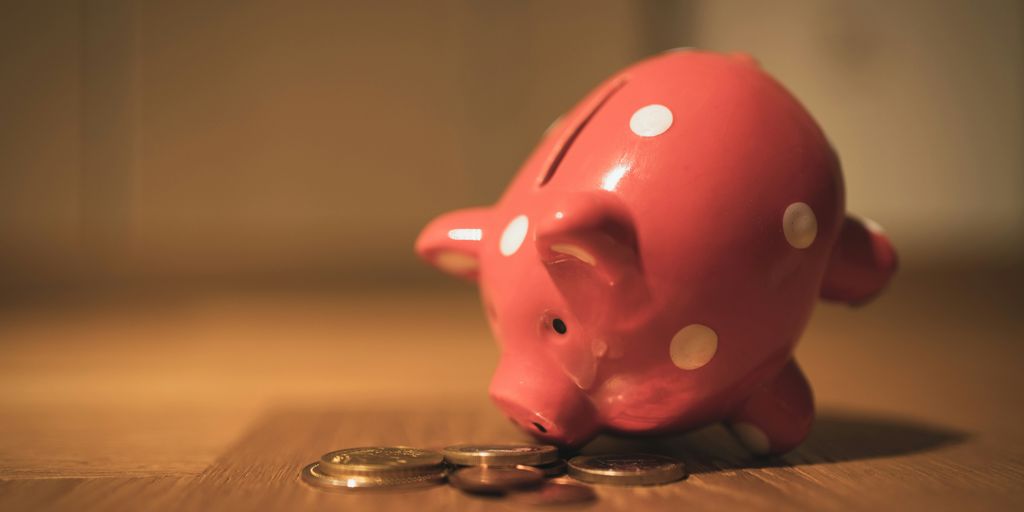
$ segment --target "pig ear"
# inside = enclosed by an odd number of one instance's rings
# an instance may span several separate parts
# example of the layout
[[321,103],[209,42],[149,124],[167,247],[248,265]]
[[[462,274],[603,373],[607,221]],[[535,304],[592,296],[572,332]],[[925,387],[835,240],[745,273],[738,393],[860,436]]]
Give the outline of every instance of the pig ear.
[[821,295],[823,299],[845,302],[855,306],[869,301],[885,287],[898,267],[896,252],[889,239],[880,226],[872,221],[848,216],[845,220],[838,239],[833,249],[822,285]]
[[423,259],[441,270],[453,275],[474,281],[478,275],[480,247],[485,234],[485,226],[488,225],[489,208],[469,208],[446,213],[432,220],[421,232],[415,244],[415,251]]
[[611,198],[600,195],[573,196],[553,212],[551,216],[539,222],[536,231],[536,246],[538,254],[556,285],[579,317],[591,317],[603,315],[622,304],[637,304],[646,294],[635,226],[628,211]]

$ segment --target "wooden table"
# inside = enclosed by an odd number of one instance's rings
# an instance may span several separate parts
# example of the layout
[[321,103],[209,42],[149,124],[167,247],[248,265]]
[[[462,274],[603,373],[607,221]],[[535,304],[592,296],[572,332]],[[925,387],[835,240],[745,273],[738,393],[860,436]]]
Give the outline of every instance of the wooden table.
[[[0,510],[471,510],[516,509],[506,501],[465,496],[446,486],[413,493],[343,495],[314,491],[297,481],[299,467],[333,448],[371,444],[402,444],[431,447],[462,441],[517,440],[521,436],[486,400],[486,386],[498,354],[471,289],[369,291],[355,287],[346,291],[188,292],[21,298],[0,306]],[[681,483],[649,488],[597,487],[599,498],[588,510],[816,509],[1024,510],[1024,320],[1019,271],[905,273],[882,300],[858,311],[825,304],[818,309],[797,353],[815,389],[820,414],[810,439],[798,450],[780,459],[752,460],[719,426],[665,439],[629,440],[599,438],[587,451],[642,449],[674,454],[687,462],[691,475]]]

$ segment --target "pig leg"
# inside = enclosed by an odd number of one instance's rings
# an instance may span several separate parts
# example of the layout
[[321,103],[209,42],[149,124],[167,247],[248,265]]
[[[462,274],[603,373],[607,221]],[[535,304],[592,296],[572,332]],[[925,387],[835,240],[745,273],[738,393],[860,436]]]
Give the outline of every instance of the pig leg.
[[757,389],[726,423],[747,449],[757,455],[780,454],[791,450],[800,444],[808,434],[813,420],[814,408],[811,390],[804,376],[795,361],[791,359],[777,376]]

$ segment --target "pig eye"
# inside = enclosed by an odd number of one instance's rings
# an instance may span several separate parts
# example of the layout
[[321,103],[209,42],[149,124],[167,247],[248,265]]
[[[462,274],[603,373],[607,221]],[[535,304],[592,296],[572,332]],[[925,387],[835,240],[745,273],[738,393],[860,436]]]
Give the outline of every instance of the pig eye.
[[567,327],[565,323],[562,319],[558,318],[554,318],[552,321],[552,329],[559,334],[565,334],[567,331]]

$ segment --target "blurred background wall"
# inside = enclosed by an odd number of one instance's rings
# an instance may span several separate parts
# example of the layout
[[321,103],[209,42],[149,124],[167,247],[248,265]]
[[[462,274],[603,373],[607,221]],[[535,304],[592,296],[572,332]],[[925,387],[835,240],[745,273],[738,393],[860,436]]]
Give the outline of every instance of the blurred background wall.
[[1024,240],[1024,3],[1014,0],[875,1],[801,0],[774,2],[722,0],[650,1],[213,1],[40,0],[0,2],[0,284],[7,293],[42,287],[92,287],[139,283],[293,282],[312,283],[446,283],[415,260],[410,249],[418,229],[433,215],[452,208],[494,201],[546,126],[601,79],[637,59],[677,46],[749,52],[800,98],[821,123],[844,161],[849,207],[886,225],[902,252],[904,268],[1020,264]]

